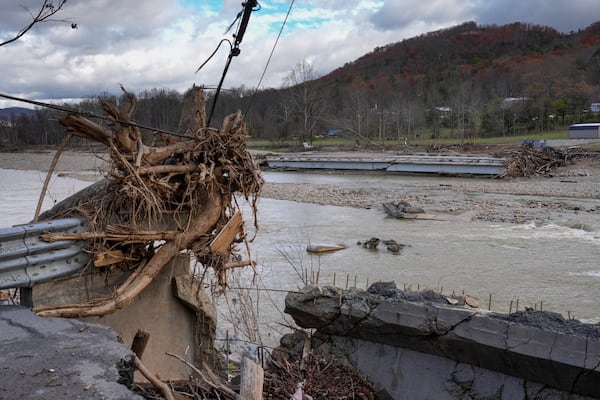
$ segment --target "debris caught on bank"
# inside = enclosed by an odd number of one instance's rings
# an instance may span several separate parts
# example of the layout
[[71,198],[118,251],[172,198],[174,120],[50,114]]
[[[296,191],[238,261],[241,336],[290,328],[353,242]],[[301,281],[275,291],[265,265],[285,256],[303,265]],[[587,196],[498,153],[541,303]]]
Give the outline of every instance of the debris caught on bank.
[[305,398],[311,398],[316,400],[325,399],[348,399],[371,400],[376,398],[376,390],[369,378],[362,374],[349,364],[331,356],[318,356],[312,353],[303,360],[293,360],[283,357],[278,360],[273,359],[265,372],[264,398],[274,400],[288,400],[302,392]]
[[525,177],[545,174],[556,168],[563,166],[572,158],[568,151],[547,147],[536,149],[530,146],[524,145],[517,151],[513,153],[506,163],[504,172],[498,176],[502,178],[509,177]]
[[257,230],[256,211],[258,198],[263,182],[260,170],[247,148],[246,125],[240,112],[227,116],[219,129],[206,126],[205,101],[202,88],[194,86],[185,96],[179,131],[184,133],[162,138],[162,143],[145,144],[140,127],[132,120],[137,104],[136,97],[125,91],[121,108],[103,101],[102,106],[107,115],[105,124],[97,123],[80,114],[69,113],[60,121],[67,129],[68,134],[103,144],[109,152],[112,166],[105,179],[78,193],[38,217],[45,220],[77,216],[86,218],[88,232],[77,235],[46,234],[43,238],[48,241],[69,240],[89,240],[89,251],[95,268],[118,269],[131,272],[129,279],[114,291],[112,296],[79,304],[53,305],[35,308],[38,314],[44,316],[69,317],[96,316],[112,313],[132,301],[180,251],[190,251],[205,268],[212,268],[222,287],[227,285],[227,271],[232,268],[254,265],[246,245],[247,257],[243,258],[236,249],[236,244],[247,240],[239,206],[234,195],[239,194],[250,202]]
[[402,200],[392,202],[382,203],[384,210],[388,216],[399,219],[408,219],[431,220],[438,220],[438,215],[425,213],[424,209],[417,207],[413,206],[409,203]]

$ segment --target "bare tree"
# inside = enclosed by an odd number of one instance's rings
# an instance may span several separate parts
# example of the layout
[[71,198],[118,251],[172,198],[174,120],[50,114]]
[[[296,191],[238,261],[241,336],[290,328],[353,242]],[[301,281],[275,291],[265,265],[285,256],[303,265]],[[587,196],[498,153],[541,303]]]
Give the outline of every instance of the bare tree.
[[302,140],[310,139],[314,133],[320,117],[323,111],[323,98],[321,93],[313,82],[318,77],[312,65],[309,62],[303,61],[297,64],[288,75],[285,80],[286,84],[289,86],[291,105],[294,112],[301,120],[302,130]]
[[348,88],[344,88],[341,94],[341,104],[337,109],[331,110],[328,114],[327,123],[334,127],[350,133],[358,140],[362,140],[372,142],[372,139],[368,137],[369,127],[369,120],[368,116],[371,110],[370,105],[371,101],[363,84],[359,82],[354,84]]
[[63,7],[68,0],[57,0],[56,5],[54,0],[43,0],[43,2],[36,14],[26,7],[22,6],[25,11],[30,14],[32,19],[30,23],[24,27],[18,32],[12,38],[0,43],[0,47],[9,44],[18,40],[34,27],[36,24],[46,22],[62,22],[71,24],[71,28],[76,29],[78,24],[68,22],[67,20],[63,20],[53,19],[54,15],[58,13]]

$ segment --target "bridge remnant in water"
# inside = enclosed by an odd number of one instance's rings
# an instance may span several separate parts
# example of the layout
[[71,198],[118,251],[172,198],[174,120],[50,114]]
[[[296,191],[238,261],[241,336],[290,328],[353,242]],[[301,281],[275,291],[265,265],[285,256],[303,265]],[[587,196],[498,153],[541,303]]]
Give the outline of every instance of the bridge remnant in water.
[[408,173],[453,174],[495,175],[500,175],[504,170],[505,159],[481,155],[448,155],[444,154],[386,155],[379,157],[359,155],[355,156],[340,156],[308,154],[292,155],[266,156],[266,162],[270,168],[307,169],[363,170]]

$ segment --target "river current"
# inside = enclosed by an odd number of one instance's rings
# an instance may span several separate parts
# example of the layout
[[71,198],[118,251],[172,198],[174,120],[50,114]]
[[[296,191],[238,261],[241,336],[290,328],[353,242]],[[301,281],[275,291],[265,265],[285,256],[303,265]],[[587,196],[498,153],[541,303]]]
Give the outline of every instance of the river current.
[[[329,206],[262,198],[259,202],[258,220],[260,229],[250,247],[257,269],[262,304],[275,303],[282,310],[285,290],[294,290],[303,286],[302,277],[324,284],[335,284],[339,287],[354,286],[363,288],[376,280],[395,281],[399,288],[430,288],[447,294],[464,292],[479,299],[482,308],[488,308],[491,293],[491,310],[506,312],[526,305],[559,313],[589,322],[600,322],[600,221],[581,221],[586,230],[563,225],[558,221],[520,224],[496,223],[481,221],[408,221],[388,218],[381,209],[363,209]],[[27,222],[32,219],[45,175],[42,171],[0,170],[0,228]],[[269,182],[342,184],[375,191],[380,185],[400,184],[391,177],[366,177],[358,175],[344,175],[267,172],[264,178]],[[54,176],[43,210],[90,183],[71,178]],[[406,245],[399,254],[392,254],[382,245],[375,251],[366,249],[356,243],[373,237],[395,240]],[[343,244],[347,249],[319,256],[306,253],[307,244]],[[265,305],[263,318],[274,322],[282,316]],[[253,276],[247,268],[236,285],[248,286]],[[251,214],[246,207],[245,216],[251,237]],[[414,180],[420,177],[396,177],[395,180]]]

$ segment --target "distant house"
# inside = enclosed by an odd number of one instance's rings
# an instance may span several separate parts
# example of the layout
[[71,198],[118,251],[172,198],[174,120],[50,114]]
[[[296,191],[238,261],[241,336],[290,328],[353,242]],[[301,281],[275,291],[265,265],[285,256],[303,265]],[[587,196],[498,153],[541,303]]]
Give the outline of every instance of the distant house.
[[520,103],[524,102],[528,100],[528,98],[524,97],[507,97],[502,100],[502,104],[501,107],[505,109],[511,108],[513,106]]
[[593,139],[600,138],[600,123],[587,123],[585,124],[575,124],[570,126],[568,131],[568,135],[569,139]]
[[600,113],[600,103],[591,103],[590,108],[590,112],[595,113]]
[[445,106],[439,106],[434,108],[437,111],[440,118],[441,119],[448,119],[453,110],[451,107]]

